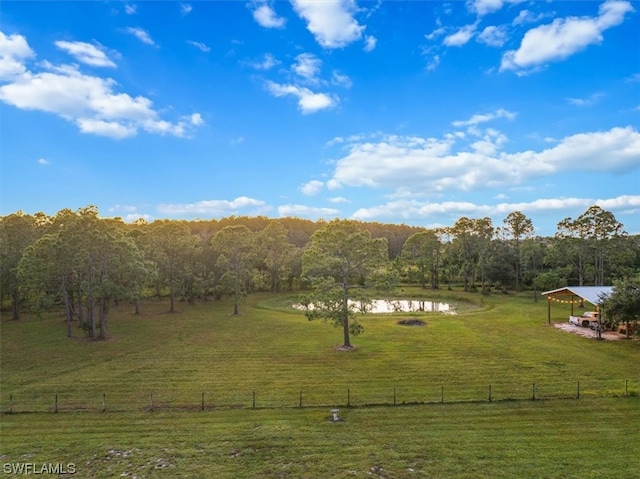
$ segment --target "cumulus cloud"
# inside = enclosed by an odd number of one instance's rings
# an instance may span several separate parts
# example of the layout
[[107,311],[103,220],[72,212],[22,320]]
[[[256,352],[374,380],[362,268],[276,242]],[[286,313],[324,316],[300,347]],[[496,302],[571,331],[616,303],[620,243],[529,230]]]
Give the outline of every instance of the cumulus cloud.
[[268,80],[265,86],[270,93],[276,97],[289,96],[295,96],[298,100],[298,105],[303,114],[314,113],[318,111],[336,106],[339,100],[332,95],[324,93],[315,93],[307,88],[292,84],[279,84]]
[[374,50],[377,44],[377,38],[371,35],[367,35],[366,37],[365,35],[365,45],[362,49],[366,52],[370,52]]
[[487,14],[492,13],[501,9],[505,3],[519,3],[525,0],[467,0],[466,4],[469,11],[475,13],[479,16],[483,16]]
[[300,187],[300,191],[306,195],[311,196],[318,194],[322,189],[324,185],[323,181],[313,180],[304,184]]
[[307,28],[321,46],[327,48],[340,48],[360,39],[365,28],[357,22],[353,16],[357,10],[357,6],[354,0],[291,0],[295,12],[307,22]]
[[473,23],[459,28],[456,32],[446,36],[442,42],[447,46],[462,46],[469,42],[475,33],[477,27],[477,23]]
[[388,218],[423,219],[437,217],[484,216],[496,216],[503,217],[514,211],[520,211],[526,214],[574,210],[583,210],[593,205],[597,205],[609,211],[621,211],[640,208],[640,196],[630,195],[625,195],[614,198],[603,199],[568,197],[560,198],[539,199],[529,202],[508,203],[504,202],[490,205],[456,201],[438,202],[421,201],[414,199],[405,199],[395,200],[369,208],[358,209],[351,217],[363,221]]
[[135,27],[127,27],[126,32],[134,36],[143,43],[150,45],[155,45],[155,43],[151,37],[148,32],[141,28]]
[[6,35],[0,30],[0,44],[3,48],[0,48],[0,80],[6,80],[22,74],[26,72],[25,61],[35,57],[35,52],[29,46],[24,36],[16,34]]
[[590,106],[596,103],[600,98],[605,95],[602,93],[595,93],[585,98],[568,98],[566,99],[569,104],[576,106]]
[[186,4],[182,3],[181,5],[180,3],[180,10],[182,15],[188,15],[193,9],[193,8],[190,4]]
[[336,209],[332,208],[315,207],[296,204],[292,204],[288,205],[282,205],[278,207],[278,213],[280,217],[298,217],[312,219],[328,218],[340,215],[340,211]]
[[486,130],[480,140],[470,144],[460,144],[461,140],[457,135],[448,134],[439,139],[390,135],[383,136],[375,141],[359,141],[345,144],[346,154],[336,160],[332,178],[326,185],[412,190],[440,192],[445,191],[467,191],[492,187],[514,186],[536,178],[564,171],[619,172],[635,170],[640,166],[640,133],[631,126],[625,128],[617,127],[610,130],[576,134],[562,139],[555,145],[541,151],[527,151],[508,153],[500,150],[506,141],[505,135],[490,129]]
[[318,79],[317,77],[320,72],[322,61],[314,55],[310,53],[304,53],[297,55],[295,63],[291,67],[295,74],[311,83],[318,84]]
[[254,69],[259,70],[269,70],[280,63],[272,54],[266,53],[263,58],[264,59],[259,60],[246,62],[245,64]]
[[335,85],[341,86],[345,88],[351,88],[352,82],[349,76],[341,73],[335,70],[332,73],[331,83]]
[[29,71],[23,62],[31,51],[24,37],[12,39],[9,50],[2,52],[5,57],[9,56],[9,63],[11,78],[3,78],[4,82],[0,87],[0,101],[20,109],[42,111],[56,115],[75,124],[82,132],[120,139],[136,135],[141,130],[156,134],[184,137],[203,120],[197,112],[176,122],[165,121],[154,108],[151,100],[143,96],[133,97],[126,93],[118,92],[118,83],[113,79],[84,74],[75,66],[63,65],[57,66],[45,61],[40,63],[41,71]]
[[37,161],[38,164],[41,165],[46,166],[50,164],[50,161],[44,158],[39,158]]
[[507,35],[506,30],[503,26],[487,26],[477,37],[477,41],[485,44],[491,46],[497,47],[501,47],[505,43],[507,39]]
[[125,13],[128,15],[133,15],[137,13],[137,5],[135,4],[125,4]]
[[231,200],[204,200],[193,203],[179,204],[160,204],[157,208],[160,213],[167,215],[196,215],[219,216],[225,216],[239,214],[257,214],[268,210],[267,204],[263,201],[244,196]]
[[83,42],[57,41],[54,43],[58,48],[65,51],[81,62],[87,65],[99,67],[116,67],[116,65],[99,46]]
[[195,41],[188,40],[187,43],[191,45],[205,53],[207,53],[211,51],[210,47],[204,43]]
[[501,118],[505,118],[511,120],[515,118],[516,114],[507,110],[503,109],[499,109],[494,112],[485,114],[476,114],[472,116],[469,120],[460,121],[456,121],[452,122],[452,126],[456,127],[471,126],[475,126],[479,124],[491,121],[497,119]]
[[265,3],[256,3],[252,12],[255,21],[264,28],[284,28],[287,19],[278,16],[273,7]]
[[623,22],[627,13],[633,11],[633,7],[628,1],[618,0],[608,0],[600,5],[597,17],[577,17],[557,18],[552,23],[539,26],[529,30],[525,34],[518,49],[504,52],[499,71],[512,70],[520,74],[525,74],[550,62],[561,61],[591,45],[602,41],[604,31]]

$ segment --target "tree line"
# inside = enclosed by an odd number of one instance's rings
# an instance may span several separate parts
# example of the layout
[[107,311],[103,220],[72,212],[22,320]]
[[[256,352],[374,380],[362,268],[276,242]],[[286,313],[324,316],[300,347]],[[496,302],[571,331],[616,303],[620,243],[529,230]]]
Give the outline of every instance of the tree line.
[[[368,276],[384,272],[384,280],[435,289],[459,285],[466,291],[532,291],[535,299],[538,291],[570,285],[604,285],[618,279],[639,277],[640,271],[640,236],[628,235],[612,213],[593,205],[577,218],[563,218],[554,237],[535,236],[533,222],[520,211],[509,213],[498,227],[488,218],[459,218],[451,227],[431,229],[400,224],[386,224],[346,220],[312,221],[298,218],[230,217],[217,220],[168,220],[125,222],[120,218],[101,218],[97,207],[89,206],[73,211],[65,208],[52,217],[42,213],[31,215],[18,212],[0,218],[0,246],[2,306],[17,320],[26,307],[41,310],[55,306],[64,307],[68,338],[73,336],[72,324],[77,324],[92,338],[106,338],[108,310],[115,303],[129,301],[138,313],[141,301],[147,297],[169,297],[169,311],[175,311],[175,302],[233,298],[234,314],[238,314],[244,296],[257,291],[301,291],[319,287],[365,285]],[[335,293],[344,297],[346,289],[337,288]],[[341,324],[347,328],[357,328],[357,323]]]

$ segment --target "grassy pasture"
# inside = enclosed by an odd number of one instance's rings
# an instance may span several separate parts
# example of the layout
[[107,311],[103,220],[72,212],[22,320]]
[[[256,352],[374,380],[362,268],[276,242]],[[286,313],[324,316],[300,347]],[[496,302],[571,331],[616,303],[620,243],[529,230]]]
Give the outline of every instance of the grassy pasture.
[[[407,288],[401,295],[457,303],[460,314],[453,316],[423,313],[365,316],[365,335],[353,339],[358,348],[348,353],[334,350],[341,342],[341,331],[321,322],[311,322],[290,307],[296,296],[251,295],[238,317],[231,316],[232,305],[225,301],[191,305],[179,303],[179,313],[169,314],[165,303],[148,302],[137,317],[127,304],[115,309],[110,316],[108,342],[90,342],[81,337],[65,340],[64,318],[58,314],[2,322],[0,407],[7,412],[11,399],[13,412],[42,411],[34,414],[2,414],[0,453],[3,461],[72,461],[85,467],[78,477],[115,477],[126,472],[142,477],[351,477],[453,477],[633,477],[624,473],[640,469],[639,458],[622,452],[640,428],[640,344],[636,341],[597,341],[570,334],[547,325],[545,300],[534,303],[528,295],[482,295],[443,291],[433,292]],[[553,321],[567,321],[568,305],[552,304]],[[422,327],[399,327],[396,320],[416,316],[427,323]],[[545,401],[502,401],[531,398],[534,383],[537,398],[577,398],[579,381],[580,399]],[[329,423],[329,406],[339,406],[345,422]],[[348,399],[352,406],[394,404],[394,389],[397,407],[344,408]],[[50,414],[57,394],[59,414]],[[108,412],[100,413],[104,393]],[[303,406],[323,406],[298,409],[301,391]],[[251,410],[255,390],[257,410]],[[89,410],[74,415],[66,410]],[[494,403],[488,403],[489,384]],[[203,392],[206,411],[200,411]],[[404,403],[432,403],[400,407]]]
[[29,462],[74,463],[77,473],[71,477],[92,478],[136,477],[141,478],[439,478],[443,479],[500,478],[624,479],[635,477],[640,467],[640,458],[632,445],[640,426],[640,410],[638,397],[567,400],[404,406],[343,409],[339,412],[344,422],[330,423],[328,409],[293,409],[217,410],[186,413],[177,411],[55,414],[46,413],[5,415],[2,419],[2,445],[0,449],[0,463]]

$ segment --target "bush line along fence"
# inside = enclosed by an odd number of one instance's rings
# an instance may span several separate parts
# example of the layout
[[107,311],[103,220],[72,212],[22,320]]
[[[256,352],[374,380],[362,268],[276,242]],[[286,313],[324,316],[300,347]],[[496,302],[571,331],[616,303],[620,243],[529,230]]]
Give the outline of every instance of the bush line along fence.
[[142,393],[100,393],[96,392],[74,393],[39,392],[35,393],[10,394],[3,399],[0,412],[4,414],[46,412],[77,412],[84,411],[103,412],[187,410],[292,408],[390,406],[404,405],[470,403],[527,400],[579,399],[583,397],[619,397],[640,396],[640,379],[634,380],[578,381],[571,383],[532,383],[515,389],[493,384],[470,386],[454,385],[425,388],[421,390],[405,387],[384,388],[347,387],[321,391],[281,391],[255,390],[244,393],[222,394],[196,390],[174,392],[160,390]]

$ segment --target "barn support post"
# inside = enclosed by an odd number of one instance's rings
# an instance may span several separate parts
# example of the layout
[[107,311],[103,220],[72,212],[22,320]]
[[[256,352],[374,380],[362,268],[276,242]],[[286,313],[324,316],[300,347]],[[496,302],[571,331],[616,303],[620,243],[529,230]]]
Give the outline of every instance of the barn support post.
[[547,296],[548,308],[547,307],[548,319],[548,324],[551,324],[551,297],[549,296]]

